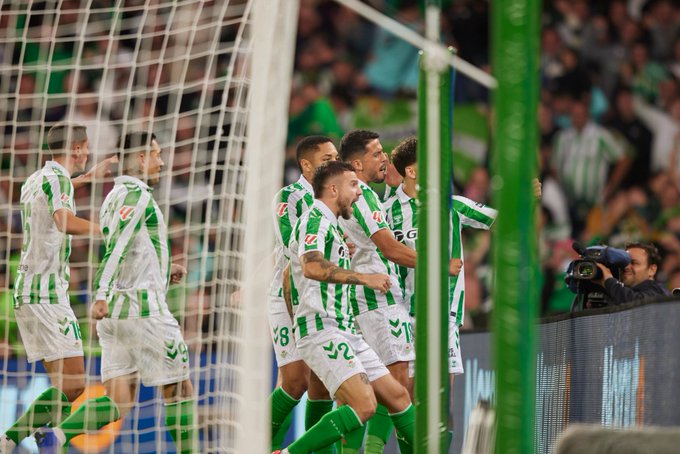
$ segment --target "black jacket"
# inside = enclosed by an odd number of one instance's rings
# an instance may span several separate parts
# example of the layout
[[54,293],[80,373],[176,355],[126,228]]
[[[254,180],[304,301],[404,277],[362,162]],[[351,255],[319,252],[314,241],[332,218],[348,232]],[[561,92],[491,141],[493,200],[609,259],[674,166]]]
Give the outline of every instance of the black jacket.
[[655,297],[670,295],[670,292],[661,284],[653,280],[649,279],[631,288],[626,286],[620,281],[614,278],[608,278],[604,283],[604,287],[607,294],[614,304],[621,304],[635,300],[646,299],[652,299]]

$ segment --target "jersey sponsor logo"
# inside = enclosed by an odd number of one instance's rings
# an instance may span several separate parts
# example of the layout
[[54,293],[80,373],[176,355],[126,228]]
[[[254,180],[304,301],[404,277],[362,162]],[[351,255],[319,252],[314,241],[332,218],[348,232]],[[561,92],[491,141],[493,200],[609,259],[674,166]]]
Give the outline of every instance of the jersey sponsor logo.
[[348,247],[342,245],[338,247],[337,255],[341,258],[349,258],[349,251]]
[[125,221],[131,217],[133,212],[134,212],[134,207],[132,206],[124,206],[119,209],[118,213],[121,219],[121,220]]
[[60,198],[61,202],[67,204],[70,202],[70,198],[68,194],[64,193],[63,192],[60,196]]
[[383,216],[381,211],[375,210],[377,211],[373,211],[372,216],[373,220],[379,223],[382,223],[383,221]]
[[418,236],[418,234],[417,229],[412,229],[405,231],[397,230],[393,231],[395,239],[400,242],[404,241],[405,239],[410,240],[416,240]]
[[307,234],[305,237],[304,241],[306,245],[312,245],[316,243],[317,241],[317,235],[315,234]]
[[288,203],[278,203],[276,211],[278,216],[281,217],[285,215],[287,211],[287,209]]

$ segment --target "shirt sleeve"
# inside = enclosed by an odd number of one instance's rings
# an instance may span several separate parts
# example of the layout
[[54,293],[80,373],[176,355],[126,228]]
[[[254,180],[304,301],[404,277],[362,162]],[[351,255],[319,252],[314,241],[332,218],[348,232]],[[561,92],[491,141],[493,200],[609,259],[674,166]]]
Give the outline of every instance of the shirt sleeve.
[[72,212],[74,211],[73,195],[74,196],[73,186],[70,179],[64,175],[53,174],[51,175],[45,175],[43,178],[42,189],[47,198],[50,215],[61,209],[66,209]]
[[325,251],[325,238],[328,231],[328,224],[323,221],[321,217],[310,218],[304,226],[304,230],[302,224],[300,225],[298,242],[299,244],[298,253],[300,257],[310,252],[321,252],[323,255]]
[[496,218],[498,213],[496,210],[481,203],[475,202],[470,199],[460,196],[454,196],[453,204],[454,208],[454,211],[458,213],[461,223],[461,225],[478,229],[489,230]]
[[364,191],[363,196],[358,201],[353,204],[353,214],[359,225],[363,231],[369,238],[378,231],[384,229],[389,228],[385,218],[385,214],[382,205],[374,194],[368,191]]

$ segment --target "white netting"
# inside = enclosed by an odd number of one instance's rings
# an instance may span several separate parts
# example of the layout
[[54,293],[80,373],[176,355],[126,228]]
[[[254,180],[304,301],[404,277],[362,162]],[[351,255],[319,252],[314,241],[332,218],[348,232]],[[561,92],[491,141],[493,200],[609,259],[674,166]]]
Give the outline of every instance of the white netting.
[[[20,189],[26,178],[43,164],[47,131],[55,121],[70,120],[87,125],[91,154],[88,166],[114,153],[117,139],[128,131],[147,130],[155,132],[163,149],[165,169],[160,186],[153,192],[168,222],[173,261],[185,265],[189,271],[185,284],[171,289],[167,301],[180,322],[191,353],[191,377],[196,391],[202,452],[233,452],[239,431],[250,430],[239,423],[239,379],[244,377],[240,359],[248,355],[249,336],[266,338],[267,332],[243,332],[241,306],[232,295],[242,283],[246,230],[245,217],[246,165],[261,168],[252,155],[246,160],[248,107],[252,90],[249,71],[253,42],[253,11],[256,0],[6,0],[0,3],[0,166],[0,308],[0,433],[4,431],[48,383],[41,366],[28,366],[13,315],[11,295],[21,246]],[[94,452],[108,448],[114,452],[175,452],[164,426],[161,393],[145,388],[140,394],[138,408],[127,417],[114,440],[90,437],[75,444]],[[93,323],[88,319],[92,282],[101,254],[99,241],[74,237],[71,259],[71,304],[80,321],[84,340],[89,386],[99,382],[99,349]],[[98,209],[112,185],[110,181],[76,191],[78,216],[98,220]],[[261,200],[270,200],[280,179],[280,170],[253,176],[266,191]],[[286,88],[290,74],[271,74],[271,82]],[[270,378],[270,362],[263,358],[261,369],[246,371]],[[265,156],[273,169],[281,169],[279,156]],[[285,89],[281,93],[284,116],[288,95]],[[278,1],[264,1],[274,13]],[[274,142],[270,150],[279,150],[284,145]],[[260,205],[268,215],[268,202]]]

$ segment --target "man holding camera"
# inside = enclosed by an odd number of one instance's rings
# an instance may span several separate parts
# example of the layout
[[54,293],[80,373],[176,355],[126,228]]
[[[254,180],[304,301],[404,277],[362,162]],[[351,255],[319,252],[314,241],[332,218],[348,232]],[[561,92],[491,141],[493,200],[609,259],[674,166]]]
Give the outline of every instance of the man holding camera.
[[620,304],[643,298],[669,295],[668,290],[662,285],[654,280],[654,278],[661,261],[659,252],[654,245],[642,243],[628,243],[625,248],[631,258],[631,262],[623,270],[621,274],[621,280],[614,278],[610,269],[601,263],[596,263],[602,272],[601,278],[591,281],[603,287],[608,297],[616,304]]

